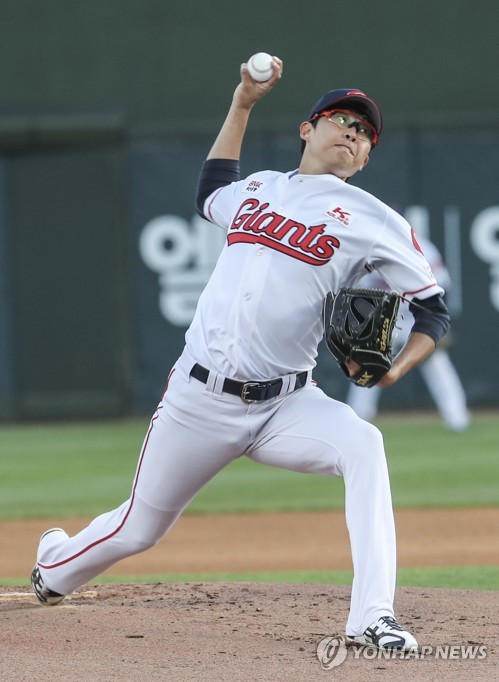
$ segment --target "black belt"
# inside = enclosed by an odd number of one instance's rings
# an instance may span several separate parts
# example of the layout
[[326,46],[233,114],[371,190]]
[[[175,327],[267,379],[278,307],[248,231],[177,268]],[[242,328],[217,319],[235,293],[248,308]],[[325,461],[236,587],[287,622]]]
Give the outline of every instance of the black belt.
[[[250,403],[267,400],[275,397],[279,395],[284,381],[280,378],[264,382],[240,382],[226,377],[223,386],[223,391],[240,397],[246,403]],[[196,363],[191,370],[190,375],[203,383],[207,383],[210,371],[206,368]],[[307,380],[308,372],[305,371],[296,375],[296,382],[292,392],[304,386]]]

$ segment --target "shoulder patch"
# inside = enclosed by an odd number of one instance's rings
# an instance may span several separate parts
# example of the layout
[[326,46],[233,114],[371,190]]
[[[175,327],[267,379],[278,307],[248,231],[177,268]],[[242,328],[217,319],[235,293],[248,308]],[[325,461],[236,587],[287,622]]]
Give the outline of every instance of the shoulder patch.
[[254,194],[258,194],[263,189],[264,185],[263,181],[259,180],[252,180],[250,181],[249,181],[244,190],[244,191],[254,195]]
[[339,206],[334,206],[326,211],[326,215],[332,218],[336,221],[345,226],[350,225],[352,218],[352,214],[348,211]]

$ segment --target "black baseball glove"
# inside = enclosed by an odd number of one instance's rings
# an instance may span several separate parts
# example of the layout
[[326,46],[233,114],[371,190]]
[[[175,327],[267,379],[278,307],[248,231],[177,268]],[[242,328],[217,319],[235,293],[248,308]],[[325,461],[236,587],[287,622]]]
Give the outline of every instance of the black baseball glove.
[[[350,380],[360,387],[372,387],[388,372],[392,363],[392,336],[400,301],[398,294],[378,289],[364,289],[342,288],[335,294],[331,292],[327,294],[323,307],[325,341],[329,350]],[[356,362],[361,368],[351,377],[345,365],[348,360]]]

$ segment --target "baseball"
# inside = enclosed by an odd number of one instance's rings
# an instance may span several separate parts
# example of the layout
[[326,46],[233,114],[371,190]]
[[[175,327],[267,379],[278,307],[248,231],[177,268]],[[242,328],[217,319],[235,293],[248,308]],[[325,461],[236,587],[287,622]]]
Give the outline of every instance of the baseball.
[[249,73],[253,80],[259,82],[263,82],[268,80],[273,76],[272,61],[272,57],[270,54],[263,52],[259,52],[250,57],[247,63]]

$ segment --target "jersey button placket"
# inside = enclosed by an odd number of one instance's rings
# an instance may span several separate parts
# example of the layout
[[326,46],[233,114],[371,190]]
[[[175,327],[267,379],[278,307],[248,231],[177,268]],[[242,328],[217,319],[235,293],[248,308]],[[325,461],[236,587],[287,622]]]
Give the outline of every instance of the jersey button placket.
[[246,330],[245,337],[246,341],[250,338],[257,313],[261,296],[263,295],[264,284],[266,276],[266,272],[269,265],[265,256],[267,249],[263,246],[255,244],[252,250],[252,254],[248,261],[249,266],[245,274],[244,282],[246,286],[243,288],[242,298],[245,304],[240,320],[242,328]]

